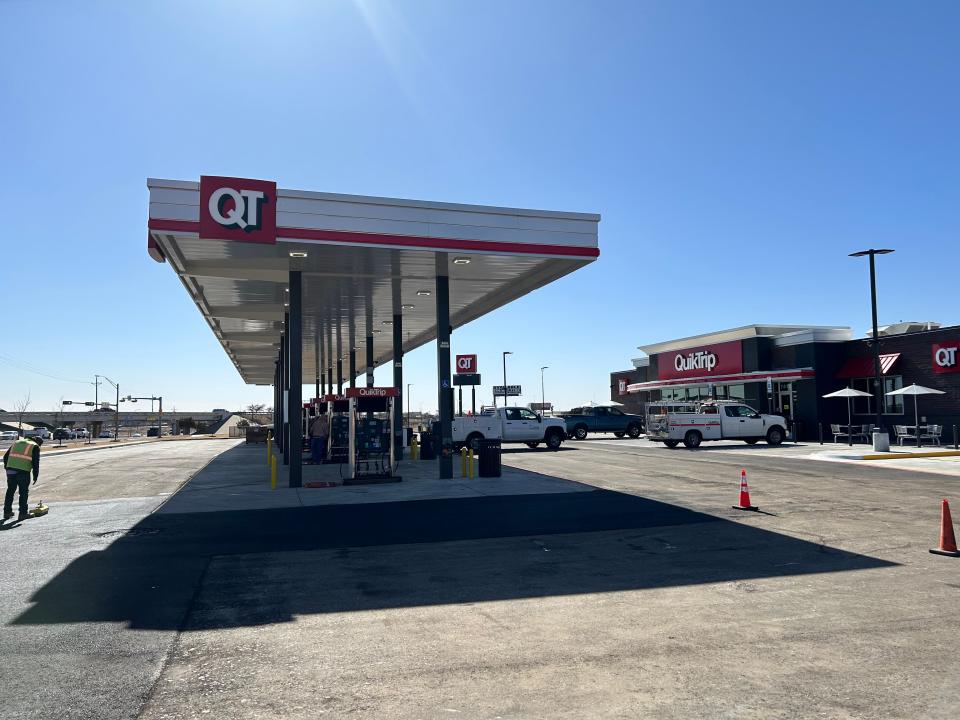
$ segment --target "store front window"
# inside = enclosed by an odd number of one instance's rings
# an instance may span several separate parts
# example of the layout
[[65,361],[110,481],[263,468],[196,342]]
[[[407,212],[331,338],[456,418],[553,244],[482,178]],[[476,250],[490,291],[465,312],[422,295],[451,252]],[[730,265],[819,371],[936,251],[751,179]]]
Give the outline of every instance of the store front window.
[[669,401],[678,401],[682,402],[707,400],[712,398],[720,400],[745,400],[745,384],[734,384],[732,385],[720,385],[714,386],[714,395],[710,396],[709,387],[665,388],[661,390],[661,399]]
[[[874,378],[853,378],[850,386],[855,389],[870,393],[870,397],[858,397],[853,399],[853,413],[860,415],[874,415],[874,405],[876,394],[876,384]],[[884,403],[883,414],[890,414],[899,415],[904,413],[903,396],[888,396],[884,394]],[[903,388],[903,381],[902,376],[895,376],[883,377],[884,393]]]

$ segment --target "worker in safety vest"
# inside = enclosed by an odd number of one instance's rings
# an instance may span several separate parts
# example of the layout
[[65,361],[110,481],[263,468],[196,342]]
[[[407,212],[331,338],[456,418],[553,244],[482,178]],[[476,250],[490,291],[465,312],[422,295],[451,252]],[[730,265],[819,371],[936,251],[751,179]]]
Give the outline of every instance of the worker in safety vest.
[[39,470],[40,444],[44,441],[39,437],[34,439],[22,438],[15,441],[2,457],[7,477],[7,487],[4,505],[4,522],[14,516],[12,508],[14,494],[19,490],[19,511],[18,522],[28,518],[28,500],[31,471],[33,476],[33,484],[37,481]]

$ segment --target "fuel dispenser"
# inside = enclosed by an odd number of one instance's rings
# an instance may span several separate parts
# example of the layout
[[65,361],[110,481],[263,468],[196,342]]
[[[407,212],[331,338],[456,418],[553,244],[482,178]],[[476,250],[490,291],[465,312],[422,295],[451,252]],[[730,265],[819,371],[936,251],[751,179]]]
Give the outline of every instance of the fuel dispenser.
[[350,453],[350,400],[344,395],[329,394],[323,397],[329,422],[328,446],[326,456],[328,463],[347,463]]
[[349,401],[348,418],[348,455],[349,469],[348,476],[344,481],[344,485],[392,482],[398,482],[402,479],[395,474],[396,464],[395,444],[391,441],[394,436],[394,404],[400,392],[396,387],[361,387],[347,389],[346,394]]

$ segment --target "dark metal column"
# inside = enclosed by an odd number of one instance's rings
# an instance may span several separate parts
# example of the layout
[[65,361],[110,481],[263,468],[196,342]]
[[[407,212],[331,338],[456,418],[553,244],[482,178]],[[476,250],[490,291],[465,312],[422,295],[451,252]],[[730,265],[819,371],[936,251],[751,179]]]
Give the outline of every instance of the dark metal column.
[[403,459],[403,435],[405,431],[403,419],[403,347],[402,340],[403,318],[401,313],[395,312],[393,316],[392,330],[393,334],[393,386],[399,389],[398,401],[394,403],[395,453],[397,459]]
[[343,364],[342,359],[338,357],[336,365],[337,379],[337,393],[343,395]]
[[351,389],[356,387],[356,378],[357,374],[356,365],[356,350],[352,346],[349,355],[349,381]]
[[290,460],[289,473],[289,487],[298,488],[302,486],[302,415],[303,411],[302,392],[302,277],[301,271],[291,271],[289,275],[290,301],[289,315],[290,385],[288,404]]
[[281,388],[281,446],[283,465],[289,464],[288,428],[288,413],[289,357],[289,337],[288,333],[289,323],[289,314],[284,314],[284,331],[281,337],[282,351],[281,373],[282,377]]
[[369,334],[366,338],[366,387],[374,387],[374,353],[373,336]]
[[437,343],[438,395],[440,431],[439,479],[449,479],[453,477],[453,463],[452,420],[453,398],[451,383],[450,338],[448,257],[444,253],[437,253],[436,258],[436,309]]

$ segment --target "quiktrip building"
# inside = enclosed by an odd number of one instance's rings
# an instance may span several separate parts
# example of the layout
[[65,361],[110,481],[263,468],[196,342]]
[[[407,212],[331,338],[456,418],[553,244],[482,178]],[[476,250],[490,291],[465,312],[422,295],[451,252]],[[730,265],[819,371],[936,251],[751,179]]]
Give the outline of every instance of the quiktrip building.
[[[875,395],[872,337],[854,338],[850,327],[832,326],[750,325],[711,333],[639,346],[644,355],[633,360],[633,369],[611,372],[611,399],[624,404],[627,411],[642,413],[647,402],[658,400],[740,399],[762,412],[776,412],[785,415],[799,440],[816,440],[821,431],[828,440],[830,423],[847,423],[847,404],[822,395],[849,386]],[[884,393],[915,383],[940,390],[945,394],[924,396],[920,401],[921,422],[944,425],[944,440],[952,441],[953,426],[960,425],[960,326],[942,327],[932,322],[907,322],[879,328],[881,370]],[[905,408],[903,396],[884,396],[883,425],[893,438],[893,425],[913,423],[912,406]],[[874,422],[874,396],[853,400],[853,421],[865,424]]]

